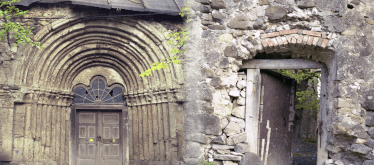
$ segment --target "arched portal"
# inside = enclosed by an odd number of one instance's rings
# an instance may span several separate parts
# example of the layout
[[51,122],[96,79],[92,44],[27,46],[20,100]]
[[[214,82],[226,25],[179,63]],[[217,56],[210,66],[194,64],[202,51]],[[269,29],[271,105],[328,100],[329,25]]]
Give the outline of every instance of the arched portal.
[[[106,81],[107,85],[118,84],[123,87],[123,97],[129,113],[128,129],[129,135],[129,160],[133,162],[151,161],[160,162],[172,162],[179,161],[182,156],[177,144],[183,136],[177,136],[177,132],[182,132],[182,123],[176,123],[176,110],[180,111],[182,106],[176,102],[181,102],[180,89],[184,82],[181,65],[171,64],[170,69],[155,71],[153,75],[142,79],[139,74],[150,68],[153,63],[169,57],[166,34],[166,30],[161,24],[142,21],[137,21],[133,19],[96,19],[77,19],[59,20],[43,28],[36,36],[41,43],[47,45],[41,49],[36,49],[29,46],[24,51],[25,58],[18,67],[19,72],[14,80],[16,85],[32,87],[33,95],[28,99],[32,110],[36,113],[38,119],[44,119],[35,124],[35,128],[39,124],[43,125],[35,134],[36,146],[42,146],[36,151],[46,150],[42,152],[57,152],[57,149],[52,147],[51,142],[56,137],[55,141],[66,141],[58,148],[71,145],[73,137],[69,136],[75,116],[71,112],[70,107],[73,102],[73,98],[78,98],[74,90],[77,84],[88,86],[92,77],[100,74]],[[65,147],[62,161],[69,160],[73,164],[73,147]],[[66,121],[58,121],[53,125],[47,125],[55,113],[66,117]],[[60,131],[56,134],[47,132],[53,132],[54,127],[66,128],[65,132]],[[35,159],[44,159],[41,155]]]

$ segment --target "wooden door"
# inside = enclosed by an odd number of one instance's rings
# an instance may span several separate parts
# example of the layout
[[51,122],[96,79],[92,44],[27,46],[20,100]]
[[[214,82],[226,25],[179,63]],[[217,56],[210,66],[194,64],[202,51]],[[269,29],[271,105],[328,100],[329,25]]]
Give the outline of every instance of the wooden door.
[[295,85],[294,80],[288,79],[277,73],[267,70],[261,70],[261,84],[263,92],[262,96],[261,101],[262,106],[260,114],[260,138],[259,145],[260,153],[259,151],[260,156],[266,165],[290,165],[292,162],[292,140],[293,136],[292,132],[289,128],[289,119],[290,109],[294,104],[294,98]]
[[121,122],[121,112],[115,111],[77,111],[76,124],[76,138],[77,143],[76,147],[77,153],[77,165],[97,165],[106,164],[117,165],[122,164],[122,149]]

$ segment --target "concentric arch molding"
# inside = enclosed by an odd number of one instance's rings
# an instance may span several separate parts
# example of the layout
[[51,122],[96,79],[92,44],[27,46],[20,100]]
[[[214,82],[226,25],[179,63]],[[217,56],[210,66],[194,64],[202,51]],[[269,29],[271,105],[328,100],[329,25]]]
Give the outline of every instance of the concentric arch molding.
[[109,87],[110,86],[116,83],[125,86],[125,84],[121,76],[118,72],[111,68],[99,66],[96,67],[88,68],[84,70],[77,75],[72,82],[73,85],[82,84],[86,85],[84,86],[88,86],[90,85],[90,81],[92,77],[99,75],[103,76],[107,81]]
[[158,62],[162,59],[172,57],[168,52],[171,48],[167,41],[167,31],[163,26],[156,22],[149,22],[141,20],[136,20],[128,18],[99,19],[95,19],[77,19],[59,20],[47,26],[44,26],[35,36],[41,44],[46,44],[44,48],[38,49],[30,45],[26,47],[23,53],[25,57],[19,66],[17,66],[18,73],[15,77],[15,85],[26,86],[31,86],[38,89],[67,92],[71,92],[74,86],[78,83],[86,84],[91,77],[95,75],[106,76],[102,72],[110,72],[109,77],[105,77],[109,84],[114,83],[122,84],[129,95],[161,91],[171,91],[181,88],[184,82],[182,66],[175,64],[171,64],[169,68],[153,72],[153,75],[145,78],[139,77],[139,74],[150,68],[154,62]]

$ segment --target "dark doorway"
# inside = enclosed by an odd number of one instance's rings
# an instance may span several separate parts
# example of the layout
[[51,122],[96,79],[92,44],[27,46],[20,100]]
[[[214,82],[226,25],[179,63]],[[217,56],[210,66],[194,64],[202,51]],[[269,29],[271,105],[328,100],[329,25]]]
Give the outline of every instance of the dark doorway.
[[266,165],[290,165],[292,161],[292,143],[293,135],[291,127],[292,127],[292,120],[293,116],[294,102],[296,86],[295,80],[281,75],[282,74],[269,70],[260,70],[261,78],[261,85],[262,91],[261,95],[260,118],[260,123],[259,127],[260,131],[259,150],[259,155]]

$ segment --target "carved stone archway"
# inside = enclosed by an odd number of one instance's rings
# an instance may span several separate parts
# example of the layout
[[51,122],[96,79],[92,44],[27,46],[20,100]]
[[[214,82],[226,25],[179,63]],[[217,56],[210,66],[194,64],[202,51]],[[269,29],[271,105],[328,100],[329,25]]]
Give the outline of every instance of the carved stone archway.
[[[103,75],[109,84],[117,83],[122,85],[124,89],[123,95],[129,112],[129,149],[129,156],[130,162],[178,162],[182,158],[181,146],[179,149],[176,144],[183,141],[181,136],[177,136],[177,132],[183,132],[183,123],[177,123],[176,118],[182,118],[182,114],[177,115],[176,110],[180,111],[183,107],[178,103],[183,100],[180,94],[184,80],[181,65],[170,64],[170,69],[157,71],[151,76],[144,78],[138,76],[154,63],[171,56],[167,51],[169,47],[166,42],[165,28],[157,23],[151,24],[145,21],[138,21],[131,19],[106,19],[72,19],[56,21],[40,30],[36,36],[42,44],[47,46],[42,49],[34,49],[29,45],[24,52],[25,58],[18,67],[19,74],[17,74],[14,81],[16,85],[32,87],[26,96],[25,105],[35,116],[35,121],[31,122],[31,132],[35,146],[41,146],[30,149],[33,153],[37,153],[33,160],[44,160],[44,156],[38,153],[55,153],[52,158],[64,164],[71,162],[68,157],[72,157],[71,139],[69,135],[71,124],[71,112],[70,107],[74,96],[73,89],[75,85],[80,84],[88,85],[91,77],[95,75]],[[52,131],[59,129],[57,134]],[[47,125],[50,121],[51,125]]]

